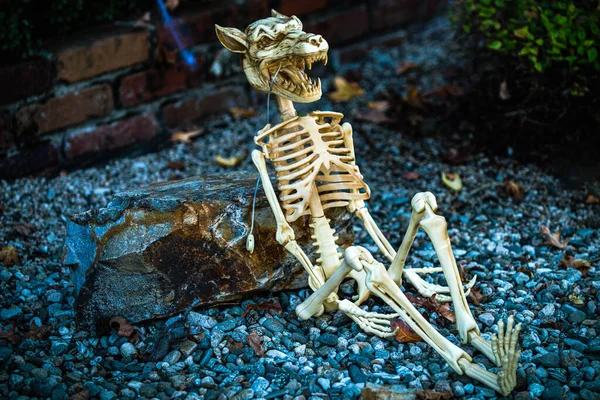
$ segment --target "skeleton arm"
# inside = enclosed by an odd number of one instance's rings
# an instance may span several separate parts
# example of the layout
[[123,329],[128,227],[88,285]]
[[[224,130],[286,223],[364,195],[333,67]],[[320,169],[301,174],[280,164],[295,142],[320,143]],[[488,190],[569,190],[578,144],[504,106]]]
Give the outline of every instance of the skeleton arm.
[[286,220],[269,177],[266,165],[264,153],[256,149],[252,153],[252,159],[259,173],[267,199],[275,217],[277,226],[276,240],[289,252],[299,260],[310,277],[309,284],[313,290],[323,285],[324,281],[323,272],[313,266],[308,257],[296,242],[294,231]]

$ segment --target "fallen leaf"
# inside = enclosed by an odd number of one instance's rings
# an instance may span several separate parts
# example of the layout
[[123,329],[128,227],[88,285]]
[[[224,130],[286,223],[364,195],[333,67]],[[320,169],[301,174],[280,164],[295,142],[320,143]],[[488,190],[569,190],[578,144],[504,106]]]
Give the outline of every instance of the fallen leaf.
[[368,103],[369,111],[357,114],[357,119],[363,120],[369,122],[380,124],[390,123],[395,121],[388,117],[386,112],[390,109],[390,105],[388,101],[374,101]]
[[499,89],[499,95],[500,99],[505,101],[511,98],[509,91],[508,90],[508,89],[506,80],[505,80],[501,82]]
[[246,108],[237,107],[233,107],[229,109],[230,114],[232,115],[235,120],[238,120],[244,118],[248,118],[254,116],[258,114],[258,112],[251,107],[246,109]]
[[472,288],[468,296],[468,297],[474,305],[479,306],[487,299],[487,296],[481,293],[481,289],[479,287],[475,288]]
[[450,148],[444,155],[443,157],[443,161],[449,164],[456,165],[465,164],[468,160],[468,156],[461,154],[461,153],[458,149],[454,148]]
[[569,268],[574,268],[580,271],[585,278],[587,273],[591,267],[591,261],[587,260],[575,258],[573,256],[569,256],[565,254],[560,262],[564,267]]
[[250,303],[246,305],[246,307],[245,311],[242,315],[242,318],[247,316],[246,315],[251,311],[249,310],[261,310],[263,311],[273,309],[277,310],[281,310],[281,305],[277,299],[273,299],[275,300],[270,300],[262,303],[254,304]]
[[409,171],[402,175],[403,179],[407,180],[408,181],[412,181],[416,180],[420,178],[420,176],[418,173],[411,171]]
[[588,194],[588,195],[584,202],[586,204],[600,204],[600,199],[594,195],[592,194]]
[[450,173],[446,174],[445,172],[442,172],[441,176],[444,184],[451,189],[455,191],[460,191],[463,187],[461,179],[459,175],[455,173]]
[[76,393],[69,398],[69,400],[88,400],[90,396],[90,394],[89,390],[85,389],[77,393]]
[[192,142],[191,138],[192,139],[198,136],[204,132],[204,128],[202,128],[197,130],[188,132],[177,132],[172,134],[170,140],[173,142],[177,142],[187,144],[191,144]]
[[254,350],[256,356],[260,357],[264,356],[265,351],[262,345],[262,338],[257,334],[255,330],[253,330],[250,334],[246,336],[247,341],[249,346]]
[[415,108],[422,110],[426,110],[425,106],[421,100],[419,92],[417,88],[415,87],[410,87],[408,90],[406,95],[403,100],[409,105]]
[[414,343],[424,341],[407,323],[402,320],[398,319],[392,319],[390,322],[391,329],[396,331],[395,336],[396,340],[401,343]]
[[51,328],[47,326],[41,325],[43,326],[37,326],[33,321],[30,325],[30,329],[29,331],[24,333],[23,336],[26,338],[34,340],[38,340],[45,339],[50,334],[51,330]]
[[462,261],[458,263],[458,266],[459,276],[461,280],[461,282],[466,283],[470,282],[469,281],[468,277],[467,279],[467,274],[464,268],[463,262]]
[[329,94],[330,99],[337,102],[343,102],[348,101],[352,99],[365,93],[364,89],[361,88],[358,83],[354,82],[348,82],[345,78],[341,77],[335,77],[333,82],[335,87],[335,91]]
[[453,84],[449,84],[445,85],[439,86],[429,90],[422,95],[427,96],[436,95],[443,100],[447,100],[449,96],[455,97],[459,97],[464,94],[464,90],[460,86]]
[[7,266],[11,266],[15,264],[19,263],[19,258],[16,250],[14,246],[9,246],[0,250],[0,262],[2,262]]
[[504,184],[504,189],[506,193],[507,194],[512,197],[515,201],[522,201],[525,197],[525,195],[523,187],[517,183],[513,181],[506,181]]
[[148,28],[150,24],[151,20],[151,16],[150,12],[145,12],[136,22],[134,25],[134,28]]
[[405,61],[402,65],[398,66],[396,71],[398,76],[400,76],[411,71],[420,69],[420,67],[417,63],[410,61]]
[[22,236],[27,237],[31,235],[33,233],[37,231],[37,229],[34,224],[28,223],[19,223],[13,225],[13,229],[14,231]]
[[185,164],[183,162],[177,161],[170,161],[165,167],[165,168],[171,170],[184,171],[186,168]]
[[434,294],[430,297],[426,298],[418,296],[413,296],[407,293],[405,295],[411,303],[420,306],[424,307],[433,312],[435,312],[449,321],[453,323],[456,322],[456,318],[454,312],[450,310],[450,307],[448,303],[439,303],[436,298],[436,294]]
[[13,325],[12,324],[9,330],[5,332],[5,331],[0,330],[0,339],[5,339],[14,345],[18,344],[18,337],[16,336],[15,329]]
[[5,211],[6,207],[2,204],[0,204],[0,214],[1,214]]
[[123,317],[114,317],[110,320],[109,324],[111,328],[117,330],[117,334],[122,337],[129,337],[135,332],[135,328]]
[[438,392],[428,389],[421,390],[417,389],[415,392],[416,399],[421,400],[450,400],[454,398],[450,393],[446,392]]
[[229,344],[228,349],[231,353],[232,352],[235,350],[236,350],[240,349],[244,347],[244,344],[240,342],[235,341],[231,338],[228,338],[228,342]]
[[172,11],[176,9],[179,5],[179,0],[166,0],[165,3],[166,8],[170,11]]
[[576,305],[581,305],[585,304],[585,303],[581,297],[582,296],[577,295],[573,293],[568,296],[569,301],[573,304]]
[[215,156],[215,161],[220,165],[226,167],[234,167],[236,166],[244,159],[245,155],[241,155],[236,157],[232,157],[226,158],[220,155]]
[[560,249],[563,250],[566,248],[569,241],[569,238],[561,242],[561,231],[559,230],[553,234],[551,234],[549,228],[543,224],[540,231],[547,241],[542,244],[547,245],[548,244]]

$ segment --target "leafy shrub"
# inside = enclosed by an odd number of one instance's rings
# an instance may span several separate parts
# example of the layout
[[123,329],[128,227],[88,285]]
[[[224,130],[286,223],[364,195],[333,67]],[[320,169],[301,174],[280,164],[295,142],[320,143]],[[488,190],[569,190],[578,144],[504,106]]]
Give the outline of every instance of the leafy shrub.
[[49,39],[91,26],[131,17],[141,10],[142,0],[108,0],[104,1],[82,0],[54,0],[50,1],[38,0],[21,0],[19,1],[7,1],[0,9],[0,60],[6,62],[12,59],[28,57],[43,52],[44,43]]
[[[533,70],[542,73],[553,67],[564,67],[579,78],[589,69],[600,71],[599,49],[600,45],[600,6],[598,1],[584,0],[464,0],[457,9],[456,18],[465,33],[483,35],[487,48],[501,54],[523,58]],[[583,94],[578,86],[582,80],[577,78],[571,94]]]

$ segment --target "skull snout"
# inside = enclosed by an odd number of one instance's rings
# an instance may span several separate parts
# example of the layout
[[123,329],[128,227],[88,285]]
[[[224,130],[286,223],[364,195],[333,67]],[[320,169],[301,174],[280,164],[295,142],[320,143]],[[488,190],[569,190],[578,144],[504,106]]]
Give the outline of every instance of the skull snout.
[[308,42],[313,45],[317,47],[319,47],[323,41],[324,40],[322,36],[320,35],[310,35],[309,39],[308,37]]

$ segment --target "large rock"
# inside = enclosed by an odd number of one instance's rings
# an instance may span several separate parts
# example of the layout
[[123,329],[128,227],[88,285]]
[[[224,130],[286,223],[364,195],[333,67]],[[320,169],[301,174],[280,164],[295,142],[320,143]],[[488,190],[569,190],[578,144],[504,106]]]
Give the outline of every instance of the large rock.
[[[191,178],[185,180],[157,184],[117,194],[106,208],[86,212],[72,216],[67,228],[64,264],[70,268],[77,295],[75,307],[79,327],[89,331],[102,331],[107,328],[109,319],[119,315],[133,322],[179,313],[197,299],[204,305],[237,299],[257,292],[275,291],[305,287],[307,277],[300,264],[275,241],[275,221],[263,191],[259,190],[256,206],[254,233],[256,241],[255,251],[251,255],[244,247],[249,230],[253,194],[257,175],[235,173]],[[344,248],[353,242],[353,236],[349,214],[340,208],[330,215],[332,223],[340,237],[338,243]],[[313,260],[317,258],[311,243],[307,217],[292,223],[298,242]]]

